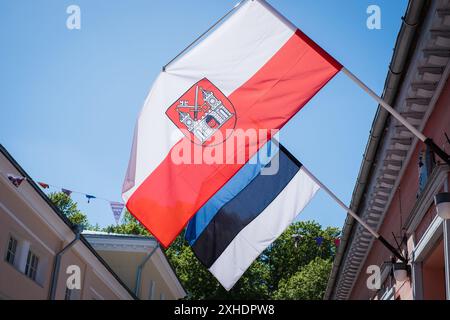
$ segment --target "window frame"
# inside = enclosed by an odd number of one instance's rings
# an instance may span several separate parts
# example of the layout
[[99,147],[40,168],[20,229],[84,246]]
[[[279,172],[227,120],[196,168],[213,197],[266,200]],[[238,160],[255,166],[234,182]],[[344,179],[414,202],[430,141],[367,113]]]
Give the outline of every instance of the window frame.
[[37,273],[38,275],[39,261],[39,256],[36,254],[30,249],[28,252],[28,254],[26,262],[24,274],[30,279],[34,281],[36,281]]
[[[8,244],[6,250],[5,261],[9,264],[13,266],[15,266],[15,262],[17,254],[18,243],[18,239],[15,237],[11,235],[10,235],[8,240]],[[12,256],[12,260],[11,258]]]

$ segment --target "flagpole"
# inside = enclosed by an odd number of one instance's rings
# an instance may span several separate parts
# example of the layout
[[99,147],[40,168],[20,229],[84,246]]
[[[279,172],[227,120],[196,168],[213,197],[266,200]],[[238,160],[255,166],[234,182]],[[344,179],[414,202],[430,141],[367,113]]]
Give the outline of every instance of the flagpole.
[[165,72],[167,67],[181,56],[186,52],[195,44],[214,28],[239,7],[245,2],[248,0],[242,0],[239,2],[231,9],[204,32],[193,41],[184,49],[172,59],[165,65],[162,67],[162,71]]
[[351,72],[343,66],[341,71],[345,74],[360,87],[374,99],[387,111],[396,119],[416,136],[420,140],[428,146],[445,162],[450,166],[450,156],[437,145],[436,145],[432,139],[427,137],[410,123],[399,113],[391,106],[380,97]]
[[302,170],[318,185],[342,208],[360,224],[378,240],[392,253],[399,259],[403,262],[408,263],[407,259],[395,248],[382,236],[372,228],[364,221],[352,210],[347,206],[325,185],[306,168],[302,165]]

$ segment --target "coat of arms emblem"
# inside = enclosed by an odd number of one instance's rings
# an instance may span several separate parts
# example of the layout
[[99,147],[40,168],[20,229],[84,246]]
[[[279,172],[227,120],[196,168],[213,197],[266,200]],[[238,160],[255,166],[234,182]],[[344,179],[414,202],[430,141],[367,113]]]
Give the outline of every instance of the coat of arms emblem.
[[166,113],[175,125],[183,131],[195,143],[203,145],[217,144],[223,142],[230,134],[231,130],[227,131],[226,129],[234,129],[236,122],[236,114],[233,106],[226,96],[214,85],[208,79],[204,78],[195,84],[173,104],[168,109]]

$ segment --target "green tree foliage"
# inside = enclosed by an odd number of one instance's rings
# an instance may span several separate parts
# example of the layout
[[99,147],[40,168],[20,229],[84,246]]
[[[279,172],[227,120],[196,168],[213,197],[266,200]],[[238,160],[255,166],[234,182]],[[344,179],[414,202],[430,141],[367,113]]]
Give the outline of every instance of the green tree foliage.
[[110,225],[103,229],[103,231],[110,233],[124,234],[139,235],[150,236],[150,234],[147,229],[146,229],[127,211],[126,211],[122,219],[121,224],[117,225]]
[[175,241],[166,252],[169,259],[174,267],[175,271],[186,289],[188,293],[188,299],[266,299],[270,298],[270,293],[268,289],[269,273],[269,266],[260,259],[256,260],[232,289],[227,292],[207,269],[199,261],[195,256],[193,252],[184,239],[184,231]]
[[[317,222],[295,222],[255,261],[231,290],[227,292],[207,269],[200,263],[184,238],[184,232],[181,233],[166,252],[167,256],[180,280],[188,293],[188,299],[268,299],[272,298],[281,299],[319,299],[323,296],[335,251],[334,239],[339,236],[339,231],[336,227],[323,229]],[[121,225],[105,227],[104,231],[117,233],[143,235],[150,236],[149,232],[143,227],[139,223],[130,213],[126,212]],[[318,246],[316,240],[317,236],[323,238],[322,244]],[[299,284],[303,288],[296,288]]]
[[332,265],[331,259],[324,259],[317,257],[310,262],[291,277],[286,280],[282,279],[279,284],[279,289],[275,292],[273,296],[275,299],[298,300],[318,300],[322,299],[325,292],[328,278],[331,271]]
[[[340,233],[338,228],[329,228],[324,229],[317,223],[313,221],[307,221],[305,222],[297,222],[293,224],[265,251],[263,255],[270,267],[271,286],[270,290],[275,291],[278,289],[278,285],[282,279],[288,279],[317,257],[327,260],[333,260],[336,251],[334,239],[338,237]],[[316,241],[316,237],[322,237],[324,242],[319,246]]]
[[59,209],[73,224],[82,225],[85,229],[90,227],[87,216],[78,209],[77,203],[72,200],[69,196],[64,193],[60,192],[54,192],[47,195],[50,199]]

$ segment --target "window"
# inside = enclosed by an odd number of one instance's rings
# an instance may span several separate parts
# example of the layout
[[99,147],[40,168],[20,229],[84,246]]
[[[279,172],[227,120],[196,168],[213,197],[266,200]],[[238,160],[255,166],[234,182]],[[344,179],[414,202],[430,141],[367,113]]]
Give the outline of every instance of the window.
[[425,150],[421,151],[419,154],[419,160],[418,164],[419,168],[419,187],[417,195],[418,198],[424,189],[429,178],[436,164],[433,151],[427,146]]
[[9,264],[14,265],[15,258],[17,249],[17,239],[13,238],[15,237],[10,236],[8,246],[6,257],[6,260]]
[[36,280],[37,269],[38,267],[39,262],[39,258],[30,250],[28,253],[28,255],[25,269],[25,273],[30,279],[35,280]]

